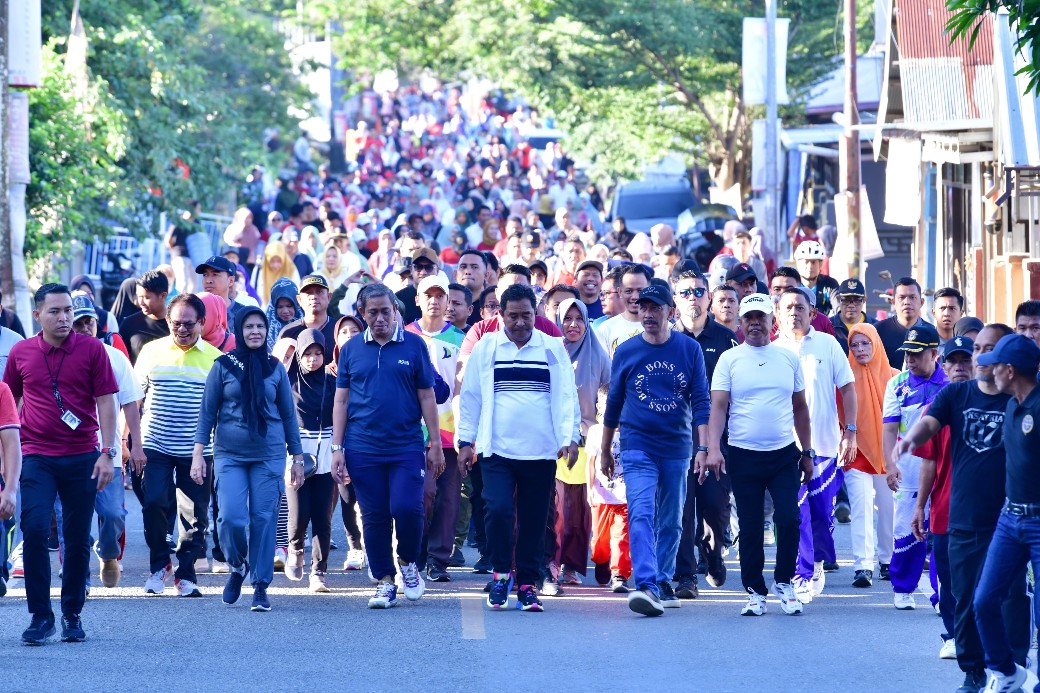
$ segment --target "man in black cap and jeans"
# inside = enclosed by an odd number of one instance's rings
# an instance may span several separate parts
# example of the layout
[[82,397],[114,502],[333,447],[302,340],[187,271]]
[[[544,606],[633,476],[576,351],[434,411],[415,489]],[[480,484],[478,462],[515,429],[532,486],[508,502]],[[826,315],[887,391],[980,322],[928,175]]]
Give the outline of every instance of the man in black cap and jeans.
[[859,279],[847,279],[839,284],[837,294],[838,312],[829,319],[835,331],[835,336],[847,356],[849,352],[848,338],[850,329],[853,325],[862,323],[875,324],[876,321],[868,316],[865,311],[866,294],[864,285]]

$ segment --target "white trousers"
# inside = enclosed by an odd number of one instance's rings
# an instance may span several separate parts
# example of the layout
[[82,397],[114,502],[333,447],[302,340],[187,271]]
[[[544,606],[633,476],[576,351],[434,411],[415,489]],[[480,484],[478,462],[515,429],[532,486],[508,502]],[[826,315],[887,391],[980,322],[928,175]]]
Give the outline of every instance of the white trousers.
[[[854,469],[845,469],[845,483],[849,498],[851,510],[851,533],[854,570],[874,570],[876,557],[881,563],[890,563],[893,551],[893,522],[894,518],[893,495],[887,485],[885,475],[867,473]],[[877,529],[875,537],[875,508],[877,512]]]

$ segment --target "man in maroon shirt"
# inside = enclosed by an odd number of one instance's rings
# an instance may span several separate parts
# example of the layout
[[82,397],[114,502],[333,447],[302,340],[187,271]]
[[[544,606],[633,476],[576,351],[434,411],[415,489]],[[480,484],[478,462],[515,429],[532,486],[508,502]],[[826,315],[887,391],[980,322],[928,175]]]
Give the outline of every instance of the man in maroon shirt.
[[[55,619],[50,602],[51,566],[47,547],[51,514],[57,496],[61,500],[64,513],[63,532],[65,543],[61,599],[63,642],[78,642],[86,639],[79,616],[84,603],[90,556],[89,538],[96,495],[113,477],[113,460],[119,452],[116,430],[118,385],[102,341],[72,331],[73,309],[70,290],[62,284],[44,284],[35,294],[34,318],[41,326],[41,333],[12,347],[3,377],[16,401],[21,401],[21,438],[23,455],[21,524],[23,533],[23,558],[27,602],[32,621],[21,637],[26,644],[41,645],[55,632]],[[98,431],[104,444],[98,453]]]

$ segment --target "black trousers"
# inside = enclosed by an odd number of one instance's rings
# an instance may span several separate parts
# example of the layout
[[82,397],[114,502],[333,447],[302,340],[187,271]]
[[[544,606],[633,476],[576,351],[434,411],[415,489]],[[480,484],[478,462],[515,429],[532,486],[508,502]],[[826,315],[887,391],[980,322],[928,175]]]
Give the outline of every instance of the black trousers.
[[[487,545],[494,570],[498,573],[508,573],[512,568],[515,547],[516,580],[518,585],[535,585],[540,577],[545,555],[545,535],[549,508],[555,483],[556,460],[518,460],[492,455],[483,457],[483,492],[486,509]],[[514,526],[517,531],[514,543]]]
[[723,561],[722,552],[730,522],[731,510],[730,500],[731,484],[729,474],[724,474],[720,480],[710,473],[702,485],[698,483],[698,476],[691,463],[687,484],[687,492],[682,515],[682,532],[676,559],[675,579],[691,578],[697,574],[697,552],[706,562],[709,570],[714,574]]
[[289,551],[303,552],[308,524],[310,525],[313,538],[311,550],[312,572],[326,572],[331,540],[331,528],[337,495],[336,486],[331,473],[314,474],[297,490],[287,484],[284,496],[288,507],[288,545]]
[[20,480],[22,502],[20,519],[23,535],[23,563],[28,611],[35,616],[53,615],[50,602],[51,565],[48,547],[52,514],[56,498],[61,500],[63,512],[62,533],[64,545],[61,609],[63,614],[80,614],[85,601],[86,582],[90,567],[90,534],[97,491],[97,481],[90,478],[99,455],[93,452],[64,458],[31,454],[24,457]]
[[[177,563],[175,578],[197,582],[194,564],[196,559],[205,555],[205,537],[208,527],[208,510],[211,492],[211,481],[209,477],[202,484],[195,483],[190,477],[191,458],[170,456],[156,450],[144,448],[148,462],[143,470],[142,493],[144,498],[142,510],[146,541],[149,548],[150,573],[162,570],[170,560],[170,553],[166,538],[170,521],[168,502],[171,495],[175,495],[176,503],[175,518],[179,517],[181,526],[176,549]],[[212,458],[206,458],[208,477],[212,475]]]
[[793,443],[787,447],[773,451],[752,451],[730,445],[727,466],[738,513],[741,578],[744,588],[763,596],[769,594],[763,577],[764,561],[763,531],[765,491],[769,491],[774,503],[773,520],[776,526],[776,562],[773,579],[778,583],[790,583],[794,575],[798,551],[800,517],[797,502],[800,483],[799,451]]
[[419,568],[433,567],[446,570],[454,545],[455,531],[458,517],[462,486],[461,472],[458,467],[457,452],[450,448],[444,448],[445,470],[436,480],[428,472],[424,480],[424,528],[420,552]]
[[[989,546],[993,536],[994,531],[969,531],[950,528],[948,535],[951,587],[955,601],[954,635],[956,643],[958,664],[963,671],[980,671],[986,667],[985,655],[977,628],[974,607],[974,594],[979,582]],[[1025,590],[1025,570],[1020,579],[1016,579],[1014,586],[1002,606],[1003,617],[1016,662],[1024,665],[1030,644],[1029,598]]]
[[358,520],[357,509],[357,500],[353,485],[349,484],[337,484],[340,501],[341,517],[348,544],[348,550],[359,550],[363,549],[361,527]]
[[472,481],[472,493],[470,500],[474,539],[477,545],[478,551],[481,556],[489,556],[488,538],[486,526],[486,504],[484,496],[484,471],[482,465],[483,456],[479,456],[477,463],[471,467],[468,478]]

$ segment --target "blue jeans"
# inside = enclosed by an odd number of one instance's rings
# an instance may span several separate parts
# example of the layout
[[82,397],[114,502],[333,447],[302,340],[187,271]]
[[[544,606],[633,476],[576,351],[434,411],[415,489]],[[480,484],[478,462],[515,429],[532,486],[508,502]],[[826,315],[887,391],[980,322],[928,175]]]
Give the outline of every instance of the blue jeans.
[[676,558],[682,527],[682,513],[687,491],[687,476],[690,463],[690,456],[674,459],[653,458],[638,450],[622,450],[621,455],[628,506],[629,538],[634,580],[637,589],[649,590],[660,596],[658,583],[670,581],[675,569]]
[[1016,516],[1002,511],[989,547],[979,582],[974,595],[975,619],[986,658],[987,668],[1010,675],[1015,671],[1013,652],[1003,618],[1002,605],[1016,581],[1023,579],[1023,570],[1028,560],[1032,562],[1034,575],[1040,575],[1040,518]]

